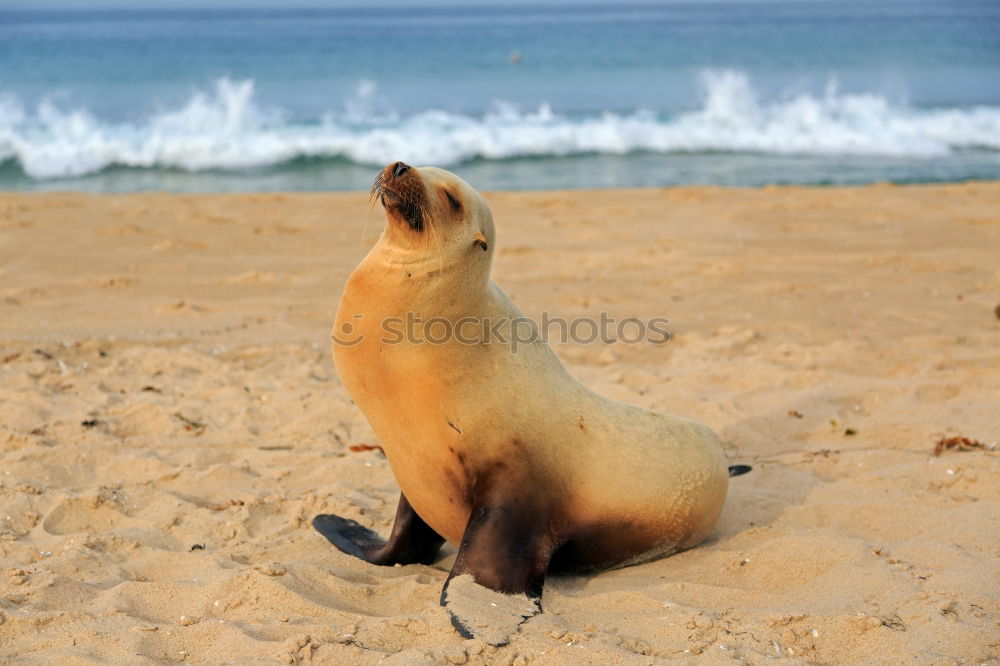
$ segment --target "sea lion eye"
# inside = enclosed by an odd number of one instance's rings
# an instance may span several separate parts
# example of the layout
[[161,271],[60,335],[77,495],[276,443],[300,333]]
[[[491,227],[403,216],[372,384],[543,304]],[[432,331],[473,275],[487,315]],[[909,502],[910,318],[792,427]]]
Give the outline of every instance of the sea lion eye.
[[453,211],[457,212],[461,210],[461,204],[449,191],[445,190],[445,193],[451,206]]

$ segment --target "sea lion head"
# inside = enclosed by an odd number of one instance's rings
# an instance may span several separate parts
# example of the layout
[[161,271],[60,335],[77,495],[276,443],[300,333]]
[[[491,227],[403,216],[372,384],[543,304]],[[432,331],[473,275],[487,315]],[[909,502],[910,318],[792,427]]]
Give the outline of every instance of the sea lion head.
[[451,255],[475,249],[488,254],[493,245],[494,231],[490,209],[480,194],[462,179],[448,171],[434,167],[412,167],[402,162],[395,162],[382,169],[371,189],[372,197],[383,205],[387,219],[386,235],[391,243],[409,249],[435,251]]

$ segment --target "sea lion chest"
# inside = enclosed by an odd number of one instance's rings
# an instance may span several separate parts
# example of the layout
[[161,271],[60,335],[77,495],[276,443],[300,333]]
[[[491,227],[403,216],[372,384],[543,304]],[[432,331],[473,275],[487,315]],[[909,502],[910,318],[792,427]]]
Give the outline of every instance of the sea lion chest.
[[475,451],[465,426],[470,419],[467,407],[478,382],[465,377],[463,355],[475,350],[454,348],[453,344],[427,344],[422,322],[431,315],[420,311],[420,301],[406,283],[391,282],[363,264],[349,279],[337,316],[333,353],[337,371],[346,389],[370,423],[388,459],[401,490],[421,518],[449,541],[459,543],[471,510],[471,491],[475,475]]

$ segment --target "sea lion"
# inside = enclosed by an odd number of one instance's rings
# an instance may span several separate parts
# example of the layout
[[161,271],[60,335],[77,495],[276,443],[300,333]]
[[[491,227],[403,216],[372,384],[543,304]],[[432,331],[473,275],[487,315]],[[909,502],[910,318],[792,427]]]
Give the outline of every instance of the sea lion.
[[[388,219],[381,237],[347,281],[335,322],[333,356],[341,381],[376,433],[402,492],[389,541],[354,521],[331,515],[316,516],[313,526],[342,551],[378,565],[431,563],[445,539],[459,548],[440,598],[463,636],[480,635],[493,644],[503,644],[520,623],[538,611],[546,571],[578,572],[639,563],[697,545],[711,532],[726,497],[729,473],[719,438],[708,427],[689,420],[609,400],[590,391],[569,374],[546,343],[538,338],[514,348],[508,342],[521,312],[489,277],[496,238],[491,212],[481,195],[456,175],[434,167],[413,168],[398,161],[382,170],[371,192],[383,205]],[[450,337],[431,328],[452,328]]]

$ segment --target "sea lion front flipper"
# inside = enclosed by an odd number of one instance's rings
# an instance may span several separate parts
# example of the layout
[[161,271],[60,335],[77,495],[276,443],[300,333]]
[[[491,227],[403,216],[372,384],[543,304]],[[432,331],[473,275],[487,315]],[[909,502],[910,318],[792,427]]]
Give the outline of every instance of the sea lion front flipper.
[[426,564],[433,562],[444,540],[417,515],[404,495],[401,494],[392,531],[388,541],[383,540],[376,533],[352,520],[329,514],[322,514],[315,517],[312,522],[313,527],[343,552],[377,565],[388,565],[417,563]]
[[513,495],[475,503],[452,570],[442,590],[440,602],[449,612],[454,626],[465,638],[479,637],[496,646],[504,645],[523,622],[542,611],[540,600],[546,571],[554,549],[546,517],[540,514],[526,497]]

